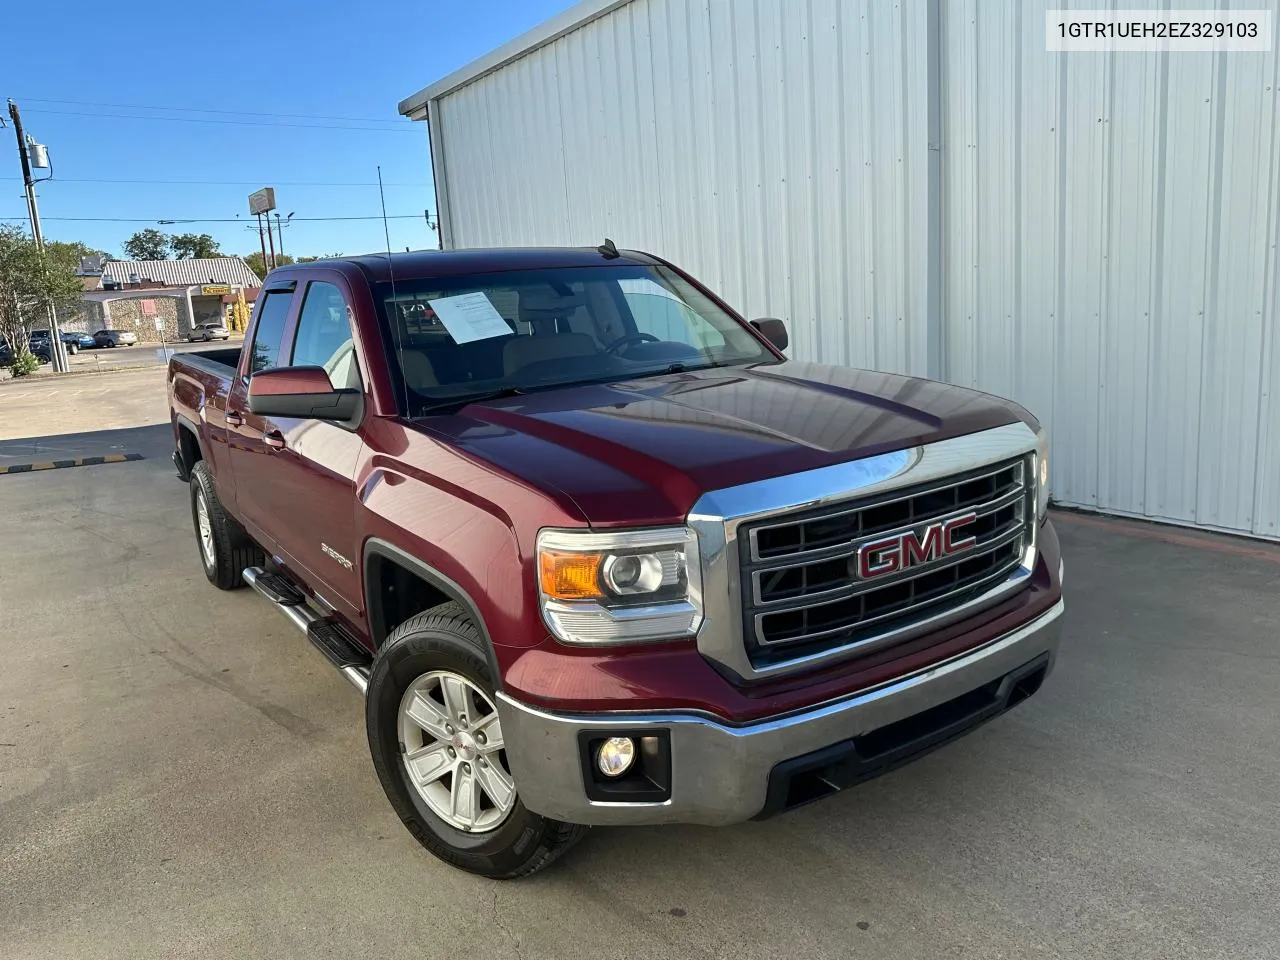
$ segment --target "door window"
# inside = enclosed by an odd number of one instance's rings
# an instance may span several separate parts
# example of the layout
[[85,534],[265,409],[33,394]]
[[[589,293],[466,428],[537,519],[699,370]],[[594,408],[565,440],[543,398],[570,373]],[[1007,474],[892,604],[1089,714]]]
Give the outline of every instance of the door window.
[[310,283],[307,288],[298,324],[290,362],[291,366],[311,365],[324,367],[335,389],[361,389],[361,381],[355,354],[349,310],[341,291],[333,284],[318,281]]
[[279,365],[279,356],[292,295],[292,291],[267,292],[260,308],[252,349],[249,370],[251,374]]

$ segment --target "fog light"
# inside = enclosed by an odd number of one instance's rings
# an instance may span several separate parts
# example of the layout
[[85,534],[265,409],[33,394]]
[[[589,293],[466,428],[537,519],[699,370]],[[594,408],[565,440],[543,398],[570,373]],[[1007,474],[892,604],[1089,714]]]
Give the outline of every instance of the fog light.
[[610,778],[615,778],[624,774],[633,764],[636,753],[635,744],[632,739],[624,737],[613,737],[604,741],[597,751],[596,762],[601,773]]

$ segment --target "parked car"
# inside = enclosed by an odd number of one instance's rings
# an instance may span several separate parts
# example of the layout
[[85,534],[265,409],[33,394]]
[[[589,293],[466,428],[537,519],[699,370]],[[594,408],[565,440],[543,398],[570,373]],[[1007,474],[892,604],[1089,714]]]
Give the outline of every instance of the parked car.
[[221,322],[197,324],[191,331],[186,339],[190,342],[202,341],[207,342],[217,339],[229,340],[229,329]]
[[[52,358],[47,337],[43,342],[37,340],[33,337],[29,342],[29,349],[41,364],[49,364]],[[13,361],[13,354],[6,341],[0,338],[0,366],[9,366]]]
[[64,332],[61,336],[64,343],[68,345],[70,352],[74,353],[81,349],[90,349],[96,347],[96,340],[92,335],[84,332]]
[[[551,862],[594,824],[732,823],[779,813],[871,778],[951,741],[1034,695],[1054,664],[1063,609],[1060,547],[1048,514],[1048,441],[1036,418],[1016,404],[954,385],[785,359],[788,335],[780,319],[746,321],[690,276],[655,256],[606,246],[599,249],[467,250],[329,260],[273,270],[257,303],[244,348],[175,354],[166,373],[178,475],[187,480],[198,556],[209,582],[225,590],[248,583],[290,620],[363,695],[372,761],[392,807],[423,846],[450,864],[494,878],[524,877]],[[420,336],[408,330],[411,303],[428,303],[448,336]]]
[[[59,334],[68,354],[75,355],[81,349],[95,348],[96,342],[93,336],[82,332],[64,331]],[[37,330],[32,332],[31,337],[32,343],[39,339],[47,345],[49,338],[49,330]]]
[[100,347],[131,346],[137,344],[137,336],[135,332],[124,330],[111,330],[103,329],[92,334],[96,344]]

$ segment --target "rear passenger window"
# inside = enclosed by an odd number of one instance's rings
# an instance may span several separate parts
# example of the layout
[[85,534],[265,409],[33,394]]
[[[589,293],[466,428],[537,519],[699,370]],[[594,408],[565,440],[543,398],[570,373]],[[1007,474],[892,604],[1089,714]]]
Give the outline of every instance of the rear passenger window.
[[312,365],[324,367],[334,388],[360,389],[361,384],[346,301],[338,288],[328,282],[311,282],[307,288],[298,324],[290,366]]
[[292,291],[265,293],[265,299],[260,308],[252,350],[249,372],[254,373],[280,365],[279,358],[289,307],[292,297]]

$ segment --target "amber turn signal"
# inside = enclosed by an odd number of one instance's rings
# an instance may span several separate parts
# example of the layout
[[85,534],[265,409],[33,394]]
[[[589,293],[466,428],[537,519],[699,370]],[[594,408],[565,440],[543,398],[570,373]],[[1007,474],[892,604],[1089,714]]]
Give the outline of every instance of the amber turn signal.
[[599,554],[571,553],[544,549],[539,553],[540,579],[541,590],[545,597],[561,600],[576,600],[595,599],[603,596],[598,578],[603,557]]

